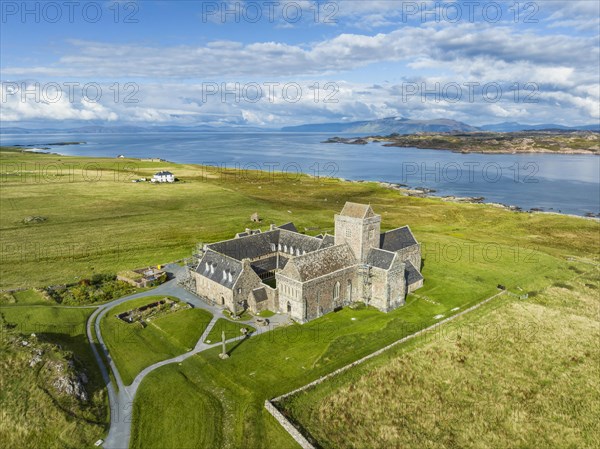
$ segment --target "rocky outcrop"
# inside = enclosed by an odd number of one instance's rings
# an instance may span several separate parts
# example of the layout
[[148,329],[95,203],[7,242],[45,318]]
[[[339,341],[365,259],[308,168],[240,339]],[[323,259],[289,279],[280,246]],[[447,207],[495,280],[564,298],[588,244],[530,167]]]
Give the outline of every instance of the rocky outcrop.
[[87,376],[81,374],[77,375],[72,373],[59,374],[52,384],[58,393],[74,397],[83,402],[88,402],[88,394],[84,385],[84,378],[87,383]]
[[41,223],[47,221],[47,217],[39,216],[27,216],[29,217],[25,217],[22,221],[24,224],[28,224]]
[[38,376],[42,378],[44,384],[53,388],[58,395],[62,395],[70,397],[82,402],[86,402],[90,399],[85,386],[89,382],[87,374],[81,369],[78,370],[77,365],[71,353],[62,351],[59,346],[45,341],[39,341],[36,334],[32,334],[27,338],[20,338],[15,341],[16,345],[24,348],[28,348],[31,352],[27,365],[32,369],[36,369],[40,366]]

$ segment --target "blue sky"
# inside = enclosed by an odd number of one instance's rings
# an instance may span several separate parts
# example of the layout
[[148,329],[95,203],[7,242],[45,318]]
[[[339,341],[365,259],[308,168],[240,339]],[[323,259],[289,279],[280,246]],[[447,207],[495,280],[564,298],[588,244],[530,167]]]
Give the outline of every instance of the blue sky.
[[0,63],[2,86],[2,124],[14,126],[61,126],[91,123],[158,125],[230,124],[271,127],[293,124],[371,119],[400,115],[417,119],[446,117],[477,125],[507,121],[576,125],[598,122],[600,106],[599,3],[595,1],[551,1],[523,2],[333,1],[286,0],[277,2],[109,1],[72,3],[71,9],[63,2],[1,2]]

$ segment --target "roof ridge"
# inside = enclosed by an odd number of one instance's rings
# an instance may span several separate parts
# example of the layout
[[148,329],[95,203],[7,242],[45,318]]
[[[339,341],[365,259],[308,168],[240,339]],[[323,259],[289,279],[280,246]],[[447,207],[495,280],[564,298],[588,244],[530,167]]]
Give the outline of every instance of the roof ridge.
[[384,234],[395,231],[400,229],[407,228],[411,231],[411,235],[412,234],[412,230],[410,230],[410,226],[409,225],[406,225],[402,226],[388,230],[389,231],[384,231]]
[[292,260],[291,258],[290,261],[296,261],[310,255],[314,255],[319,252],[327,250],[330,250],[334,248],[349,247],[347,248],[351,250],[350,245],[346,242],[345,242],[338,245],[334,245],[323,248],[320,248],[314,251],[310,252],[308,252],[299,256],[295,256]]
[[242,261],[238,259],[236,259],[224,253],[221,253],[214,250],[210,248],[208,248],[205,252],[205,254],[210,252],[215,254],[221,257],[223,257],[233,261],[239,264],[242,264]]

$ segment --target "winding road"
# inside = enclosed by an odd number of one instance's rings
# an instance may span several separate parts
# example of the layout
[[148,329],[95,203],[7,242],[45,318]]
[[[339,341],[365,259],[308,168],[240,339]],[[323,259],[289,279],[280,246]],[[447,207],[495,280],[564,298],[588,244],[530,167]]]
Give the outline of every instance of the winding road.
[[[144,378],[150,373],[159,367],[174,363],[178,363],[196,354],[219,345],[220,343],[205,344],[204,340],[210,332],[219,318],[227,319],[222,314],[223,308],[209,305],[177,284],[177,277],[186,269],[176,264],[166,265],[167,271],[174,277],[167,282],[151,290],[123,297],[99,306],[88,319],[86,329],[88,339],[106,385],[108,393],[111,420],[108,434],[103,444],[104,449],[128,449],[131,435],[131,426],[135,394]],[[209,311],[213,317],[196,344],[193,350],[172,358],[158,362],[147,367],[138,374],[130,385],[124,385],[119,372],[104,342],[100,329],[100,322],[109,310],[118,305],[131,300],[145,297],[158,295],[173,296],[196,307]],[[267,332],[288,322],[288,317],[280,315],[274,315],[270,319],[270,325],[266,327],[259,327],[250,337]],[[226,341],[227,343],[247,338],[241,336]],[[103,353],[104,359],[98,351],[98,346]],[[112,379],[109,374],[109,368],[113,375]],[[104,360],[108,361],[108,368]]]

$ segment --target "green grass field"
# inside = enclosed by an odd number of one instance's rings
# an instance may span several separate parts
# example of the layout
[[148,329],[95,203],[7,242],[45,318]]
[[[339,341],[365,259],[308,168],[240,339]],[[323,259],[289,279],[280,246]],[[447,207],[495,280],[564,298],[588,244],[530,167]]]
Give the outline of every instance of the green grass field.
[[216,343],[222,341],[222,332],[225,332],[225,340],[242,336],[241,329],[246,328],[250,332],[254,332],[255,328],[254,327],[244,323],[234,322],[225,319],[219,318],[216,322],[214,326],[205,338],[205,342]]
[[182,309],[154,319],[148,322],[146,327],[142,327],[139,323],[127,323],[117,317],[119,313],[149,304],[163,298],[162,296],[151,296],[144,298],[128,301],[108,311],[101,321],[100,326],[103,339],[115,363],[125,385],[131,384],[137,374],[145,368],[155,363],[184,353],[192,350],[212,318],[211,313],[201,309]]
[[0,305],[4,305],[17,304],[22,305],[26,304],[33,305],[54,305],[54,302],[45,298],[40,292],[34,289],[28,289],[11,292],[4,292],[0,294]]
[[26,336],[35,333],[40,341],[59,345],[63,350],[45,349],[44,360],[61,359],[65,353],[72,353],[84,369],[89,381],[86,388],[90,398],[87,404],[81,404],[56,395],[49,381],[39,368],[31,368],[28,362],[31,357],[31,351],[24,347],[14,348],[7,344],[7,333],[3,331],[0,336],[0,376],[1,382],[0,407],[2,415],[0,422],[0,437],[3,447],[20,448],[43,447],[48,448],[87,447],[103,436],[108,427],[108,407],[106,389],[86,336],[85,325],[94,308],[78,309],[68,309],[55,306],[28,306],[18,305],[0,307],[0,312],[7,323],[16,326],[10,332]]
[[[170,441],[176,440],[184,447],[191,447],[195,441],[207,441],[201,447],[212,447],[221,444],[225,447],[296,447],[284,432],[263,409],[264,400],[283,394],[400,338],[435,322],[434,316],[448,308],[421,299],[411,298],[406,306],[387,315],[371,308],[352,309],[348,308],[304,325],[295,325],[247,340],[237,346],[231,344],[228,348],[231,358],[225,361],[218,360],[218,349],[204,352],[185,361],[180,365],[160,369],[152,373],[141,385],[134,415],[134,437],[132,447],[172,447]],[[180,421],[169,403],[165,401],[152,407],[143,406],[151,398],[176,396],[183,400],[197,390],[205,396],[219,399],[219,407],[211,409],[206,425],[193,425],[187,420]],[[212,427],[214,421],[223,423],[222,432],[216,434]],[[565,282],[573,276],[573,271],[566,269],[564,278]],[[472,302],[469,297],[463,297],[462,309]],[[455,307],[461,300],[455,300],[450,305]]]
[[[30,287],[69,282],[98,273],[109,273],[188,257],[197,242],[209,242],[233,236],[237,232],[251,226],[250,215],[257,211],[263,219],[262,228],[293,220],[301,231],[307,228],[314,234],[333,230],[333,217],[347,201],[370,203],[387,229],[408,224],[423,247],[425,286],[407,299],[407,306],[388,314],[368,308],[353,310],[348,308],[302,326],[295,325],[228,345],[229,359],[220,361],[217,348],[155,371],[143,381],[136,397],[131,448],[221,447],[278,448],[296,447],[294,442],[263,408],[264,400],[278,396],[436,321],[436,315],[449,316],[497,292],[496,284],[504,284],[513,293],[534,295],[555,283],[568,284],[573,275],[600,260],[600,225],[593,221],[565,216],[509,212],[489,205],[447,203],[436,199],[407,197],[372,183],[347,183],[336,180],[302,177],[292,180],[284,176],[228,171],[208,177],[201,167],[167,163],[142,163],[138,161],[64,157],[0,151],[0,161],[4,166],[0,187],[2,262],[0,270],[1,288]],[[130,345],[116,339],[109,348],[129,379],[154,360],[157,351],[166,357],[184,347],[151,330],[154,348],[137,335]],[[172,171],[185,182],[164,186],[130,183],[131,176],[147,176],[161,168]],[[80,170],[70,176],[52,164],[94,164],[101,169],[98,182],[85,180]],[[24,225],[22,221],[26,216],[47,216],[44,222]],[[24,164],[18,175],[7,175],[9,164]],[[134,174],[123,170],[117,164],[131,164]],[[53,269],[39,270],[44,263]],[[85,226],[85,239],[78,231]],[[44,169],[44,177],[33,176]]]
[[[518,264],[523,264],[531,249],[562,256],[567,252],[577,255],[589,254],[589,241],[598,242],[598,224],[594,222],[544,214],[511,213],[489,205],[453,204],[433,199],[406,197],[372,183],[345,183],[337,180],[304,176],[292,180],[289,176],[227,170],[214,175],[200,167],[190,165],[62,156],[16,152],[3,149],[0,153],[0,164],[3,168],[0,178],[0,241],[2,245],[1,288],[37,287],[73,282],[97,273],[108,273],[176,260],[190,255],[197,242],[210,242],[233,236],[236,232],[255,225],[250,220],[251,213],[258,212],[263,219],[263,230],[271,223],[279,224],[293,220],[301,230],[310,228],[314,234],[333,229],[333,217],[348,200],[369,203],[381,215],[386,229],[408,224],[424,246],[425,258],[454,256],[458,243],[464,260],[469,253],[481,258],[485,250],[493,260],[495,245],[518,255]],[[186,182],[162,186],[130,182],[133,177],[148,176],[159,169],[169,169]],[[30,216],[42,216],[48,219],[42,223],[24,224],[23,219]],[[51,265],[53,269],[39,269],[44,265]],[[85,235],[78,231],[85,227]]]
[[598,309],[600,305],[598,294],[599,278],[597,270],[593,275],[565,283],[566,288],[552,286],[527,301],[505,297],[457,320],[443,332],[434,332],[410,345],[401,347],[308,390],[287,398],[280,405],[292,419],[323,448],[387,448],[391,447],[446,448],[475,448],[540,447],[547,448],[598,447],[600,439],[596,424],[600,419],[600,380],[597,369],[600,362]]

